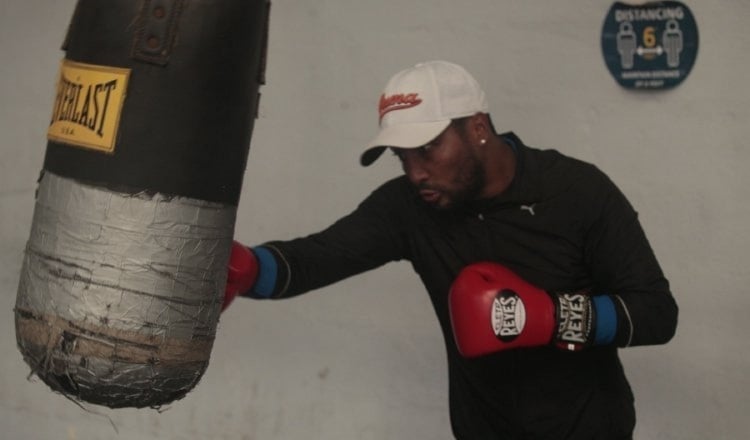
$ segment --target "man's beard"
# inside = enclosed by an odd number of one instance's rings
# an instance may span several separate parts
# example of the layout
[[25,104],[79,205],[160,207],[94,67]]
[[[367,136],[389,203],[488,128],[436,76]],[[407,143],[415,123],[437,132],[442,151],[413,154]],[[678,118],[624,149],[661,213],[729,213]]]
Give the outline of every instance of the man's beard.
[[472,201],[478,199],[486,184],[486,175],[481,163],[475,156],[470,155],[462,165],[461,171],[452,182],[451,188],[438,188],[447,199],[447,203],[434,206],[439,210],[452,210],[463,206]]

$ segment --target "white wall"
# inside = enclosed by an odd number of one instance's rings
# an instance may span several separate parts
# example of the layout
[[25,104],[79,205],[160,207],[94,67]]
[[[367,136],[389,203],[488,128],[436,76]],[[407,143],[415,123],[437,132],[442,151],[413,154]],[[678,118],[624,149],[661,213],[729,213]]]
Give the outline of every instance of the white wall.
[[[676,90],[639,94],[620,88],[607,72],[600,50],[600,30],[610,2],[583,0],[560,2],[497,0],[381,0],[373,3],[344,0],[274,0],[267,75],[239,212],[237,238],[248,243],[315,232],[351,209],[379,183],[400,171],[390,157],[369,168],[358,167],[358,153],[376,129],[376,100],[385,81],[394,72],[424,59],[443,58],[465,65],[486,88],[498,129],[516,131],[530,145],[553,148],[595,163],[609,173],[634,204],[682,308],[677,336],[667,346],[626,349],[621,353],[637,399],[638,439],[741,439],[750,429],[746,414],[750,391],[748,269],[750,209],[750,147],[749,34],[750,3],[744,0],[688,1],[699,25],[700,47],[693,73]],[[15,346],[13,310],[23,249],[29,233],[35,183],[44,156],[46,123],[50,112],[63,35],[73,8],[74,0],[29,0],[0,2],[0,140],[0,240],[1,334],[0,425],[8,439],[449,439],[445,361],[441,337],[424,291],[406,264],[395,264],[290,301],[269,303],[240,300],[222,317],[208,372],[196,389],[164,411],[81,408],[28,376],[29,370]]]

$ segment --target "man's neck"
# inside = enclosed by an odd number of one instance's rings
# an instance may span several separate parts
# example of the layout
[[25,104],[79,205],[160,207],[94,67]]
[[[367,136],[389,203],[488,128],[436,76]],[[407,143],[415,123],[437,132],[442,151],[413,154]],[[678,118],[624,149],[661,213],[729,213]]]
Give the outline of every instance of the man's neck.
[[510,186],[515,176],[517,159],[512,147],[500,136],[495,135],[487,142],[488,154],[485,168],[486,182],[485,188],[481,196],[483,198],[490,198],[498,196],[506,191]]

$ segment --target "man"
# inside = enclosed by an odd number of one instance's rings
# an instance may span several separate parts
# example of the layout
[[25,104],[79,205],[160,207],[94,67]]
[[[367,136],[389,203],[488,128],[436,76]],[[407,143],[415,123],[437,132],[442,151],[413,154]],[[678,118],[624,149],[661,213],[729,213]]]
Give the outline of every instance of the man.
[[513,133],[496,134],[489,116],[485,94],[471,75],[458,65],[437,61],[418,64],[393,76],[380,99],[380,131],[360,158],[364,166],[371,164],[388,148],[400,158],[405,174],[381,185],[351,213],[321,232],[296,240],[271,242],[249,249],[238,244],[234,245],[225,305],[238,294],[256,298],[288,298],[396,260],[408,260],[425,285],[442,329],[448,351],[451,425],[456,439],[631,439],[635,421],[633,397],[618,357],[618,347],[666,343],[675,334],[678,308],[632,207],[612,182],[594,166],[549,150],[530,149]]

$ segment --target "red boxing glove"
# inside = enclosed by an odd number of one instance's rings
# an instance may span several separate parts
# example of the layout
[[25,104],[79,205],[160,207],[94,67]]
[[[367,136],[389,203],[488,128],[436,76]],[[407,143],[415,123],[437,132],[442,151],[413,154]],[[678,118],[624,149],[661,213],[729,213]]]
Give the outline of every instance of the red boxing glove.
[[541,346],[554,343],[561,348],[575,351],[591,344],[594,337],[594,309],[590,296],[585,293],[560,294],[547,292],[530,284],[502,265],[494,263],[484,262],[470,265],[463,269],[454,282],[449,293],[450,316],[455,339],[460,353],[465,356],[472,357],[512,348]]
[[233,241],[228,266],[228,274],[224,299],[222,306],[222,312],[229,306],[236,296],[241,295],[249,291],[254,285],[258,277],[259,267],[257,259],[252,250],[236,241]]

